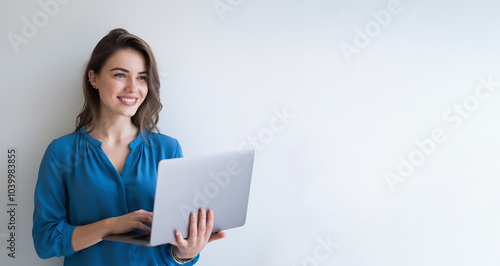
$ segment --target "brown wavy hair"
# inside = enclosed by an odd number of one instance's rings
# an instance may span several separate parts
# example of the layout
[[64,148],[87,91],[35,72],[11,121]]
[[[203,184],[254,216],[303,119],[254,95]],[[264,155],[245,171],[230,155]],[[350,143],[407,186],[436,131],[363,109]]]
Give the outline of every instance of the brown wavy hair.
[[92,53],[85,70],[83,74],[83,90],[85,102],[81,111],[76,120],[76,132],[85,126],[94,126],[100,114],[100,100],[98,91],[93,88],[89,80],[88,75],[89,71],[93,70],[96,75],[99,74],[108,59],[118,51],[126,49],[132,49],[141,53],[145,57],[146,64],[148,92],[146,97],[134,116],[132,116],[132,121],[135,126],[139,128],[144,139],[144,130],[148,130],[154,132],[159,132],[157,125],[159,118],[159,113],[162,109],[162,105],[160,101],[160,82],[157,68],[157,64],[151,49],[145,41],[138,37],[121,28],[117,28],[112,30],[98,42]]

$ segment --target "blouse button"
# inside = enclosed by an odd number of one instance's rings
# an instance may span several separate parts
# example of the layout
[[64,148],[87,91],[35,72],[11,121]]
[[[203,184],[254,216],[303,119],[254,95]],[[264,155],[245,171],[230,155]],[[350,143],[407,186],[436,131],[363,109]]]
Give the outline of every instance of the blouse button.
[[70,246],[68,245],[66,245],[66,248],[70,248]]

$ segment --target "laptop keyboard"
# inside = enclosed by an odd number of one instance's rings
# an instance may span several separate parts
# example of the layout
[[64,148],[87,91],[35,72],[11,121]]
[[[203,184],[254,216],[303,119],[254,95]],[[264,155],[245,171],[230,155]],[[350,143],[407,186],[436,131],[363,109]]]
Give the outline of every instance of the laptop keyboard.
[[145,241],[149,241],[150,239],[150,234],[141,234],[143,235],[138,235],[130,237],[129,239],[138,240]]

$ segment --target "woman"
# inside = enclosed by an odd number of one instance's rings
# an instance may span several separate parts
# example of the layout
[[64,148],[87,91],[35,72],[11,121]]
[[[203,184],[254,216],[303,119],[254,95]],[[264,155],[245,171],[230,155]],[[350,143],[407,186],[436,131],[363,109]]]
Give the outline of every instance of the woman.
[[157,125],[159,113],[162,107],[159,96],[160,83],[155,59],[147,43],[123,29],[115,29],[103,38],[94,49],[84,74],[84,106],[76,121],[76,132],[51,141],[42,160],[35,192],[34,224],[32,233],[37,254],[42,258],[65,255],[65,265],[193,265],[199,259],[199,253],[208,242],[226,237],[223,232],[212,233],[214,217],[213,212],[201,209],[198,214],[191,213],[189,236],[186,240],[179,232],[175,232],[176,241],[166,245],[155,247],[145,247],[101,240],[105,235],[126,233],[135,229],[150,230],[157,166],[161,159],[182,157],[182,151],[176,139],[158,133]]

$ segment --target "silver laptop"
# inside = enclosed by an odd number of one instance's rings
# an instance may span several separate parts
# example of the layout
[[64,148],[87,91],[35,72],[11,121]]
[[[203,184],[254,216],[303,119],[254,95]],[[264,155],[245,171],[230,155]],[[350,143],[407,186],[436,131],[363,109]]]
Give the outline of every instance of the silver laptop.
[[158,165],[158,171],[151,229],[150,233],[138,230],[126,234],[106,236],[103,240],[114,241],[146,246],[155,246],[175,241],[174,231],[179,230],[184,238],[188,236],[189,222],[189,214],[193,212],[197,213],[200,208],[214,211],[215,218],[213,232],[239,227],[245,225],[255,150],[239,150],[199,156],[161,160]]

